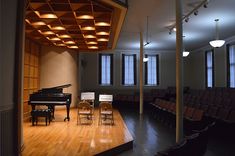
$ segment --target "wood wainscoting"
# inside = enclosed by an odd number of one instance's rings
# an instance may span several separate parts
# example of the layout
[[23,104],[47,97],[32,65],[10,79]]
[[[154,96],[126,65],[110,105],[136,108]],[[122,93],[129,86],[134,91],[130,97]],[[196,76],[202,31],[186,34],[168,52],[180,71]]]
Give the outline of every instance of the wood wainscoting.
[[31,122],[24,122],[24,149],[22,152],[22,156],[29,156],[33,155],[42,156],[80,156],[103,155],[115,155],[125,150],[131,149],[133,146],[133,139],[122,118],[118,110],[114,110],[114,126],[105,124],[101,125],[98,124],[99,118],[99,112],[97,108],[94,112],[93,122],[90,126],[89,124],[83,125],[77,125],[77,109],[71,109],[70,114],[71,120],[68,122],[64,122],[64,118],[66,115],[66,110],[61,109],[55,111],[55,119],[50,125],[46,126],[44,120],[40,121],[37,126],[32,126]]
[[24,90],[23,95],[24,99],[23,107],[23,118],[24,120],[28,120],[30,116],[31,108],[30,104],[29,106],[28,103],[29,99],[29,95],[33,93],[34,92],[38,91],[39,87],[39,61],[40,49],[40,45],[31,40],[27,38],[25,40],[25,44],[24,63],[24,84],[23,82]]

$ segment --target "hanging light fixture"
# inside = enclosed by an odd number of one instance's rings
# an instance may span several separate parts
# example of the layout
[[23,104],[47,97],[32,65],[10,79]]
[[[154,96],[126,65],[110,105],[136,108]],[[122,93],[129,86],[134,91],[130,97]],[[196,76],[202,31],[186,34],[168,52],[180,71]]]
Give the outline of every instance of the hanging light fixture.
[[225,41],[223,40],[219,40],[218,25],[219,19],[215,19],[216,25],[216,36],[215,40],[209,42],[212,47],[217,48],[222,47],[224,45]]
[[187,57],[188,56],[190,52],[188,51],[183,51],[183,57]]
[[149,40],[149,26],[148,19],[149,17],[147,15],[147,25],[146,38],[146,43],[143,45],[146,46],[152,42],[150,41]]

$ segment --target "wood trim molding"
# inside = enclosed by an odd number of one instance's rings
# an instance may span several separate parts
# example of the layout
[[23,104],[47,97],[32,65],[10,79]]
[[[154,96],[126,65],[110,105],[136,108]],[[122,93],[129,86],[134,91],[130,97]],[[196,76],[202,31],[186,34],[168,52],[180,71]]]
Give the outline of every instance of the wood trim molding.
[[113,19],[116,19],[112,21],[113,25],[114,25],[112,31],[112,36],[110,36],[110,40],[111,40],[113,41],[109,43],[114,43],[108,48],[113,49],[115,49],[120,33],[121,29],[125,19],[127,12],[127,6],[120,5],[120,4],[114,1],[108,0],[102,0],[102,2],[103,2],[110,5],[114,7]]

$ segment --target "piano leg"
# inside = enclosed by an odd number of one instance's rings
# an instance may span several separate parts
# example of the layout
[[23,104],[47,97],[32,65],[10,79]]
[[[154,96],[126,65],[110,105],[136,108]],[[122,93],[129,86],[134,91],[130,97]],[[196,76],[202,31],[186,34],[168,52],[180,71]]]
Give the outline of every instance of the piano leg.
[[70,120],[69,114],[70,110],[70,105],[67,104],[66,106],[67,112],[67,117],[65,117],[64,121],[66,121],[66,118],[69,122]]

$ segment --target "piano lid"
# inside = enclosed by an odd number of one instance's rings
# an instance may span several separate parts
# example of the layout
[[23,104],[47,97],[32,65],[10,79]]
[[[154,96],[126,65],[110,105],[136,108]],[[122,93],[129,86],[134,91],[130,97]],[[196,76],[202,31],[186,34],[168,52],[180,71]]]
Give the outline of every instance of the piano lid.
[[67,88],[71,86],[71,84],[67,84],[59,86],[48,88],[43,88],[40,90],[38,91],[40,92],[49,93],[47,92],[56,93],[62,93],[63,89],[63,88]]
[[59,86],[48,88],[43,88],[46,89],[56,89],[67,88],[73,85],[69,84],[66,84],[64,85]]

